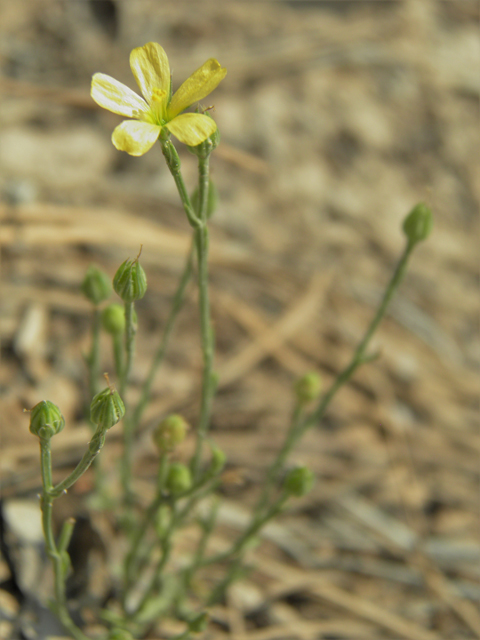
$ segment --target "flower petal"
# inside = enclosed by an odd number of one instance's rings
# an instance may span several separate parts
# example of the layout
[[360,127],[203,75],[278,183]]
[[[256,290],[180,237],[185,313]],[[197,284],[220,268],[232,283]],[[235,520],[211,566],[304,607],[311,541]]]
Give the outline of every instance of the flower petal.
[[201,100],[214,90],[227,73],[226,69],[221,67],[220,63],[216,60],[211,58],[192,74],[180,87],[175,93],[170,104],[168,112],[169,117],[172,118],[190,106],[195,102]]
[[95,73],[92,79],[91,90],[91,96],[98,105],[114,113],[129,117],[135,117],[137,112],[148,112],[148,104],[128,87],[122,83],[107,75],[100,73]]
[[179,141],[190,146],[196,146],[202,142],[216,130],[217,126],[213,119],[205,115],[193,113],[186,113],[176,117],[165,125],[173,135],[177,137]]
[[161,130],[160,126],[141,121],[133,120],[124,121],[116,127],[112,135],[112,141],[115,147],[119,150],[124,151],[133,156],[140,156],[144,154],[154,145],[158,138]]
[[151,98],[155,89],[159,89],[166,92],[167,97],[170,93],[170,69],[168,59],[166,54],[162,47],[156,43],[150,42],[143,46],[132,50],[130,57],[130,64],[132,72],[143,95],[150,105]]

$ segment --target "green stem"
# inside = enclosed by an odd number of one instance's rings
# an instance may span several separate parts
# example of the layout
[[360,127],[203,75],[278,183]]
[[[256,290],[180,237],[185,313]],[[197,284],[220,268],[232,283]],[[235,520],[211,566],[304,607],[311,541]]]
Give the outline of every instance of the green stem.
[[138,617],[150,599],[154,598],[159,588],[161,581],[161,574],[170,557],[172,549],[172,536],[177,527],[177,519],[179,515],[175,499],[171,499],[170,505],[171,507],[171,520],[165,534],[160,542],[162,554],[155,568],[153,576],[132,618]]
[[215,386],[213,379],[213,367],[214,343],[210,315],[210,306],[208,286],[208,255],[209,235],[207,223],[207,213],[209,182],[209,160],[211,147],[199,156],[199,205],[198,216],[194,211],[180,170],[181,164],[177,152],[170,140],[161,139],[162,150],[168,167],[173,177],[188,220],[194,231],[194,240],[197,254],[199,301],[203,363],[202,390],[200,416],[198,425],[196,449],[192,461],[192,470],[194,479],[198,478],[202,449],[208,430],[212,399]]
[[192,207],[184,181],[180,170],[181,164],[178,154],[173,144],[169,139],[166,140],[160,139],[162,151],[168,167],[174,179],[183,206],[189,222],[192,227],[195,228],[202,226],[201,220],[197,215]]
[[90,400],[98,393],[99,389],[100,365],[100,340],[101,318],[101,313],[98,307],[96,305],[93,310],[92,329],[92,341],[91,350],[88,359],[89,382]]
[[[123,421],[123,451],[121,467],[121,479],[124,499],[127,507],[133,506],[134,498],[132,484],[132,472],[134,429],[134,423],[129,419]],[[126,326],[125,335],[125,347],[126,357],[125,366],[122,373],[120,388],[120,394],[127,408],[126,395],[126,391],[132,367],[135,348],[135,342],[136,328],[134,320],[134,302],[124,302]]]
[[132,583],[136,573],[138,573],[138,555],[141,544],[149,528],[152,524],[157,511],[165,500],[163,493],[163,489],[166,476],[168,469],[168,457],[166,453],[162,453],[160,460],[158,475],[157,491],[154,499],[145,513],[141,524],[135,531],[130,550],[125,560],[125,586],[124,590],[125,596]]
[[263,515],[258,515],[252,519],[251,523],[231,547],[230,549],[225,552],[219,553],[204,560],[201,564],[202,567],[228,560],[245,550],[245,548],[250,541],[261,529],[268,521],[280,513],[284,506],[289,496],[289,495],[283,492]]
[[115,368],[116,375],[118,380],[122,380],[123,372],[123,355],[124,357],[123,348],[123,338],[122,334],[115,334],[112,336]]
[[298,436],[296,440],[303,435],[306,430],[319,422],[333,398],[341,387],[350,379],[358,367],[372,358],[366,357],[366,350],[378,326],[385,315],[389,304],[392,298],[399,286],[406,272],[408,261],[415,245],[407,242],[406,246],[389,283],[386,289],[380,305],[363,338],[357,348],[350,362],[340,374],[320,402],[318,406],[303,422],[298,431]]
[[134,319],[134,302],[124,302],[125,312],[125,319],[126,323],[125,338],[125,343],[126,361],[121,380],[120,389],[120,394],[124,399],[125,395],[125,391],[128,384],[130,374],[132,366],[135,347],[135,341],[136,329]]
[[73,528],[73,524],[66,524],[62,532],[59,548],[55,542],[52,520],[53,502],[55,495],[52,482],[52,472],[50,439],[40,438],[41,458],[42,492],[41,501],[42,523],[47,553],[52,562],[54,574],[54,582],[55,598],[54,611],[65,628],[76,640],[89,640],[87,636],[75,625],[68,611],[65,587],[65,581],[68,564],[68,555],[66,549],[69,537]]
[[87,450],[73,472],[57,485],[49,489],[49,493],[52,498],[56,498],[67,491],[85,472],[90,466],[104,444],[106,431],[103,429],[97,429],[90,442]]
[[208,265],[209,233],[207,223],[207,211],[209,180],[209,153],[204,157],[199,157],[199,215],[203,226],[195,229],[195,242],[197,250],[199,302],[203,364],[202,390],[200,414],[197,432],[196,448],[192,462],[192,471],[194,479],[198,478],[202,449],[208,430],[210,419],[211,407],[215,386],[213,377],[214,339],[211,322],[209,292]]
[[139,423],[144,411],[150,397],[151,388],[156,374],[164,358],[170,337],[179,312],[184,302],[187,285],[191,278],[193,267],[194,244],[192,243],[188,253],[186,262],[176,291],[173,300],[170,312],[163,333],[161,340],[156,352],[147,377],[143,385],[140,398],[135,409],[132,419],[132,422],[136,427]]
[[269,500],[270,492],[292,449],[297,437],[297,432],[301,423],[300,420],[302,413],[302,404],[298,402],[294,409],[290,425],[283,444],[275,459],[268,470],[263,489],[254,511],[253,518],[259,516],[266,506]]

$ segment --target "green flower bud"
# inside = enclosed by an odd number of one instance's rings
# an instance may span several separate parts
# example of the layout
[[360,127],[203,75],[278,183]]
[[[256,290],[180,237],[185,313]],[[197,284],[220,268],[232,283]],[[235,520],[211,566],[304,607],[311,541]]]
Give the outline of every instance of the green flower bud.
[[284,488],[287,493],[300,498],[310,492],[313,487],[315,479],[314,473],[306,466],[300,466],[290,471],[287,475],[284,482]]
[[[104,330],[108,333],[114,336],[122,335],[125,331],[126,324],[125,309],[122,304],[112,303],[105,308],[102,313],[102,325]],[[135,308],[133,311],[133,322],[137,325],[138,318]]]
[[[217,146],[220,142],[220,133],[217,127],[213,133],[204,141],[198,145],[189,147],[190,152],[200,158],[204,158],[208,157]],[[207,110],[203,112],[203,115],[213,119],[209,111]]]
[[113,286],[115,291],[121,298],[125,302],[132,302],[141,299],[145,294],[147,287],[147,283],[145,271],[141,266],[137,258],[134,260],[126,259],[118,269],[113,280]]
[[172,463],[168,472],[166,484],[167,489],[173,494],[180,494],[190,489],[192,485],[192,479],[190,469],[182,463]]
[[102,325],[104,330],[111,335],[120,335],[124,333],[126,324],[125,315],[125,310],[123,305],[116,303],[112,303],[105,308],[102,313]]
[[93,399],[90,406],[90,414],[92,422],[102,429],[109,429],[121,420],[125,414],[125,406],[118,392],[113,388],[108,387],[97,394]]
[[109,277],[106,274],[96,267],[92,265],[88,269],[84,279],[81,285],[81,290],[88,300],[96,306],[108,298],[112,294],[112,289]]
[[[208,220],[211,217],[217,208],[218,204],[218,191],[214,183],[210,179],[209,182],[208,191],[207,208],[206,215]],[[196,187],[192,194],[191,199],[191,203],[198,216],[199,210],[199,194],[198,187]]]
[[188,622],[189,631],[193,633],[200,633],[206,630],[209,621],[209,617],[207,613],[203,612]]
[[419,203],[409,213],[404,220],[403,225],[403,230],[410,244],[415,244],[426,239],[431,233],[433,226],[433,218],[431,210],[425,203]]
[[310,372],[298,379],[294,388],[298,403],[306,404],[318,398],[321,390],[322,384],[320,376],[315,372]]
[[185,419],[181,415],[175,414],[171,414],[161,421],[153,433],[154,441],[160,451],[171,451],[179,444],[184,441],[188,430],[189,426]]
[[211,453],[211,459],[210,466],[208,470],[209,474],[215,476],[219,474],[223,469],[225,465],[226,461],[226,454],[219,448],[213,445]]
[[128,631],[123,629],[115,628],[110,631],[108,636],[108,640],[134,640],[132,634]]
[[58,407],[50,401],[42,401],[33,407],[30,413],[30,422],[29,429],[32,434],[37,436],[42,439],[49,439],[60,432],[65,427],[65,420]]

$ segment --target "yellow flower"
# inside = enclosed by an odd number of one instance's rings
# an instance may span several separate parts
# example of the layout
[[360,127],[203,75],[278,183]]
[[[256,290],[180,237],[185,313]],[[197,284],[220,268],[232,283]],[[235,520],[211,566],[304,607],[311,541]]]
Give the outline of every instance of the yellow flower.
[[212,118],[198,113],[181,113],[187,108],[197,101],[201,100],[214,90],[225,76],[227,71],[213,58],[209,59],[184,82],[172,97],[170,69],[168,59],[162,47],[156,43],[151,42],[132,51],[130,57],[131,70],[141,91],[143,98],[136,94],[129,87],[107,75],[98,72],[92,77],[91,95],[95,102],[104,108],[114,113],[132,118],[134,120],[126,120],[116,127],[112,135],[112,141],[115,147],[134,156],[140,156],[147,152],[156,142],[163,127],[178,138],[181,142],[193,147],[201,143],[216,130],[216,124]]

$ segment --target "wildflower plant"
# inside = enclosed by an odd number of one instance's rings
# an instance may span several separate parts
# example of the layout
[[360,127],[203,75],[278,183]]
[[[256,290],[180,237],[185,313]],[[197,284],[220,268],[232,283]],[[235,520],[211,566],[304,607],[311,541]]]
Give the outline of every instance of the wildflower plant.
[[[223,598],[231,583],[243,574],[245,553],[266,523],[283,511],[291,500],[309,493],[314,483],[314,474],[306,467],[289,468],[288,457],[306,431],[319,425],[333,397],[361,365],[375,358],[368,351],[370,341],[403,277],[413,249],[431,233],[432,213],[423,202],[414,207],[404,221],[405,246],[377,311],[348,364],[329,388],[323,391],[319,374],[309,371],[293,385],[293,411],[277,456],[266,471],[262,491],[251,513],[249,523],[224,552],[210,553],[208,543],[216,524],[218,505],[215,495],[226,460],[225,454],[209,439],[212,405],[218,381],[214,368],[214,335],[211,322],[208,273],[209,219],[215,209],[217,194],[209,175],[209,158],[219,142],[218,126],[208,112],[183,113],[214,90],[227,73],[215,59],[208,60],[173,93],[168,59],[160,44],[149,43],[132,51],[129,63],[143,97],[106,74],[93,75],[91,95],[100,106],[130,119],[116,126],[111,139],[116,148],[137,157],[144,154],[158,142],[175,183],[192,233],[192,240],[165,325],[137,402],[130,402],[129,383],[134,357],[137,324],[135,302],[147,294],[147,277],[138,257],[124,261],[113,278],[113,288],[121,301],[100,307],[111,295],[110,281],[97,268],[89,268],[81,289],[92,305],[92,348],[86,359],[89,375],[91,441],[76,468],[56,486],[52,480],[51,441],[66,425],[60,409],[49,401],[40,402],[30,412],[30,431],[40,439],[42,486],[41,501],[45,542],[54,571],[54,598],[51,605],[68,633],[77,640],[87,640],[87,636],[70,614],[66,594],[66,579],[71,568],[68,547],[75,521],[66,521],[57,540],[53,534],[52,505],[95,462],[98,495],[106,497],[98,455],[105,442],[108,430],[122,422],[123,452],[119,467],[122,498],[113,511],[128,543],[115,594],[98,614],[105,640],[140,638],[160,620],[168,616],[184,622],[184,629],[176,638],[185,639],[204,630],[208,624],[208,608]],[[203,364],[200,411],[195,425],[189,425],[180,414],[165,416],[154,429],[152,446],[158,448],[159,460],[154,496],[143,512],[138,508],[132,466],[135,436],[150,397],[152,384],[165,355],[175,321],[184,302],[186,287],[196,271]],[[194,520],[200,530],[198,545],[181,569],[173,572],[171,565],[177,531]],[[100,391],[100,331],[111,336],[119,392],[109,383]],[[170,135],[189,147],[198,159],[198,182],[190,197],[182,175],[180,159]],[[217,564],[224,568],[223,577],[206,593],[193,589],[198,572]],[[195,448],[187,465],[173,459],[173,454],[189,431],[195,435]],[[200,517],[198,507],[200,502],[211,505]]]

